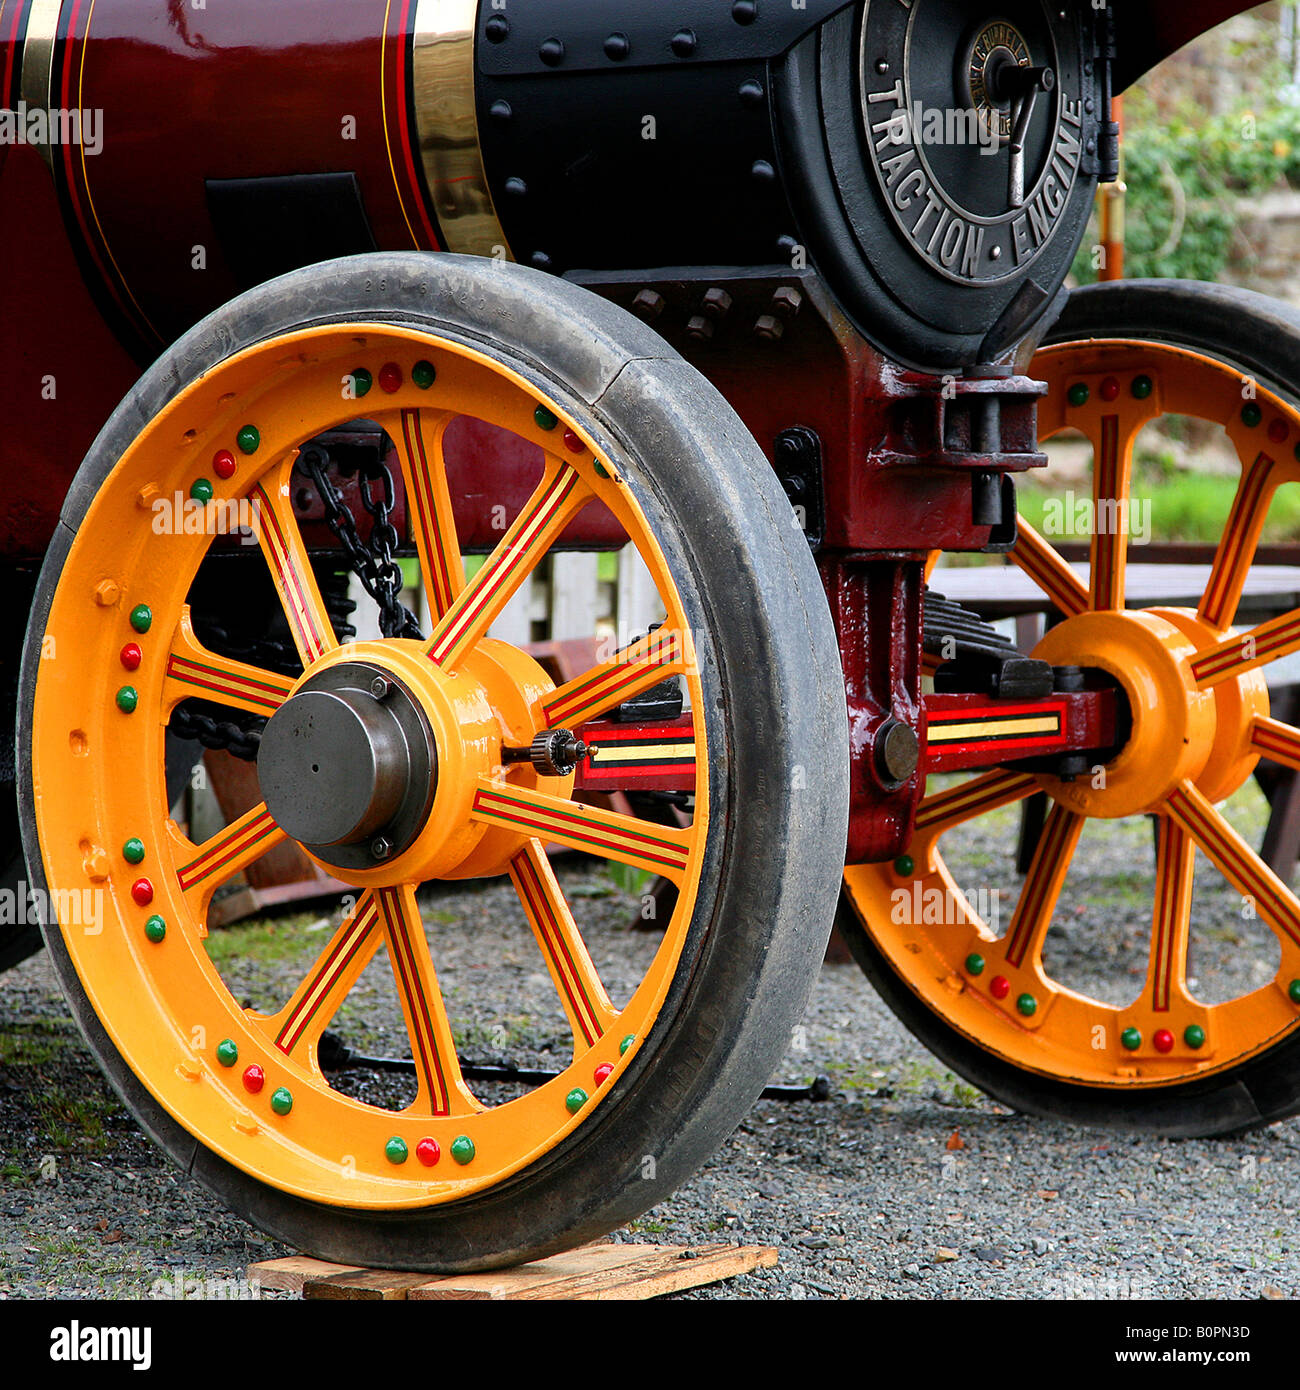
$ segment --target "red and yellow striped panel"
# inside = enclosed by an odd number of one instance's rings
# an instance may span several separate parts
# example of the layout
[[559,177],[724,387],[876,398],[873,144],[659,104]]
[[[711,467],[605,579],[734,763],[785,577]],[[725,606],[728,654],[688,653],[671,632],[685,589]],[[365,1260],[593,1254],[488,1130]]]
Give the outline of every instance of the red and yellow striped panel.
[[177,699],[197,696],[256,713],[269,714],[278,709],[287,698],[293,684],[290,678],[216,658],[207,661],[191,658],[174,652],[169,655],[166,670],[166,677],[184,690],[168,692]]

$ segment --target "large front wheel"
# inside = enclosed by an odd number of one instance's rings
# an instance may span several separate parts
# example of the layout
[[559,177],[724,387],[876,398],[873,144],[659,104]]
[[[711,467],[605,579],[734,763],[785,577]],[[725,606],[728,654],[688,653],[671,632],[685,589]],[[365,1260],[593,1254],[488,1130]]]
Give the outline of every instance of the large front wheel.
[[[845,719],[832,629],[808,551],[763,455],[716,392],[638,322],[588,293],[528,270],[450,257],[376,256],[315,267],[253,291],[200,325],[149,372],[97,441],[76,482],[40,582],[24,661],[21,704],[22,806],[27,854],[60,914],[46,936],[68,999],[101,1064],[150,1134],[236,1209],[278,1237],[321,1257],[398,1268],[468,1270],[534,1257],[606,1231],[653,1205],[687,1177],[742,1117],[782,1055],[824,948],[847,819]],[[426,883],[497,876],[514,885],[519,939],[552,982],[568,1026],[558,1076],[491,1096],[467,1079],[438,973],[439,938],[416,893]],[[305,449],[378,434],[400,468],[432,626],[424,634],[342,643],[296,514]],[[508,603],[572,528],[597,513],[652,579],[663,623],[646,637],[610,643],[592,668],[558,686],[523,648],[488,635]],[[206,910],[219,886],[288,837],[351,889],[352,908],[308,968],[270,1004],[250,1008],[207,933]],[[166,730],[197,699],[260,729],[260,801],[223,828],[194,837],[168,818],[163,769]],[[673,880],[678,902],[649,957],[631,940],[611,982],[566,899],[547,847],[566,847]],[[367,997],[352,994],[367,964],[387,958],[408,1037],[415,1098],[398,1110],[343,1094],[321,1064],[321,1035],[345,1005],[355,1025]],[[672,763],[674,816],[650,819],[574,799],[584,731],[670,678],[682,693],[682,715],[636,739],[625,721],[603,765]],[[222,571],[204,526],[156,526],[163,499],[183,514],[233,506],[260,542],[253,551],[291,660],[257,665],[222,642],[243,614],[222,608]],[[457,513],[494,488],[495,547],[482,559],[463,550]]]

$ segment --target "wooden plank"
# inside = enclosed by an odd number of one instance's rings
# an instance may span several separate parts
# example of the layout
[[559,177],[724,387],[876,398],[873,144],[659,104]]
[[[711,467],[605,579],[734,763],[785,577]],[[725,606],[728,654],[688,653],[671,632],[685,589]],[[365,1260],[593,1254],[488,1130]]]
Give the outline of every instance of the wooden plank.
[[301,1295],[304,1283],[310,1279],[320,1279],[339,1274],[364,1272],[358,1267],[327,1262],[304,1256],[291,1256],[283,1258],[255,1263],[247,1267],[247,1278],[250,1283],[258,1283],[264,1289],[287,1291]]
[[715,1244],[690,1248],[629,1244],[590,1246],[511,1269],[487,1273],[437,1278],[411,1289],[407,1297],[414,1300],[476,1301],[489,1300],[569,1300],[592,1301],[643,1300],[713,1283],[777,1263],[778,1251],[772,1247]]
[[407,1299],[410,1290],[428,1282],[428,1274],[380,1270],[353,1270],[305,1280],[301,1295],[307,1300],[344,1301],[401,1301]]

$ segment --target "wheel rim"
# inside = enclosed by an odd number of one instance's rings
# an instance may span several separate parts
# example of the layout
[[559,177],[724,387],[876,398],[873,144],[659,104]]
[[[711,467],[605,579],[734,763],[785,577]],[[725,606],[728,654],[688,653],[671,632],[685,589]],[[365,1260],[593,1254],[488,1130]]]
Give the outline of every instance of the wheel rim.
[[[600,1112],[652,1030],[673,980],[690,925],[709,828],[704,700],[681,599],[661,547],[609,452],[561,401],[476,349],[413,329],[367,322],[301,330],[241,352],[185,390],[151,421],[93,499],[64,564],[46,625],[47,652],[76,651],[76,663],[42,662],[32,717],[33,788],[45,874],[73,968],[116,1049],[161,1105],[207,1147],[260,1181],[315,1202],[378,1211],[433,1206],[493,1187],[536,1161]],[[167,720],[182,699],[197,697],[276,718],[348,663],[384,673],[426,719],[435,753],[429,813],[407,843],[370,869],[312,855],[356,889],[356,904],[292,995],[273,1013],[242,1009],[204,950],[206,908],[216,888],[287,837],[264,802],[203,843],[192,843],[167,816],[162,757]],[[508,873],[573,1030],[573,1059],[555,1079],[497,1107],[485,1107],[464,1081],[414,894],[424,881]],[[363,416],[384,428],[400,456],[424,582],[436,623],[428,638],[337,644],[293,512],[289,480],[298,449],[311,438]],[[491,623],[582,507],[597,502],[613,512],[650,572],[668,616],[662,629],[559,688],[524,651],[484,636]],[[526,763],[503,763],[503,747],[527,747],[539,729],[576,728],[671,675],[683,679],[694,739],[697,791],[690,825],[673,829],[573,801],[573,776],[546,776]],[[246,499],[304,669],[297,681],[206,651],[195,636],[184,601],[213,535],[153,534],[157,502],[192,494],[222,504]],[[550,841],[670,877],[680,896],[653,961],[621,1010],[610,1003],[544,851]],[[416,1064],[419,1094],[398,1114],[348,1098],[328,1085],[315,1054],[319,1037],[372,957],[388,952]],[[468,581],[456,535],[443,451],[450,423],[472,415],[538,446],[545,458],[542,479],[493,553]],[[75,909],[80,892],[98,892],[98,923],[85,930]],[[339,390],[368,381],[365,407]]]
[[[1120,682],[1133,713],[1132,736],[1099,780],[1088,776],[1068,784],[1045,774],[998,768],[926,794],[907,855],[893,864],[846,868],[846,893],[864,929],[911,991],[960,1034],[1018,1069],[1091,1086],[1134,1089],[1177,1085],[1231,1068],[1274,1046],[1300,1023],[1300,901],[1233,828],[1218,806],[1247,780],[1261,757],[1300,769],[1300,732],[1271,717],[1265,670],[1300,647],[1300,609],[1235,634],[1231,626],[1271,503],[1280,485],[1300,479],[1300,413],[1263,387],[1243,397],[1244,376],[1220,361],[1171,346],[1116,340],[1063,345],[1040,351],[1032,370],[1050,386],[1039,421],[1044,439],[1070,428],[1082,431],[1094,448],[1092,516],[1129,501],[1133,446],[1141,428],[1166,413],[1222,424],[1242,469],[1199,607],[1134,610],[1125,608],[1126,539],[1098,525],[1092,529],[1089,566],[1082,577],[1026,522],[1012,557],[1063,616],[1033,652],[1053,664],[1101,667]],[[1071,989],[1051,976],[1042,949],[1086,821],[1142,814],[1154,815],[1158,826],[1146,977],[1134,1003],[1118,1007]],[[1280,965],[1269,983],[1212,1005],[1197,997],[1187,972],[1194,863],[1198,848],[1229,887],[1249,901],[1280,944]],[[945,833],[1041,792],[1050,796],[1050,809],[1005,931],[992,930],[955,881],[940,847]]]

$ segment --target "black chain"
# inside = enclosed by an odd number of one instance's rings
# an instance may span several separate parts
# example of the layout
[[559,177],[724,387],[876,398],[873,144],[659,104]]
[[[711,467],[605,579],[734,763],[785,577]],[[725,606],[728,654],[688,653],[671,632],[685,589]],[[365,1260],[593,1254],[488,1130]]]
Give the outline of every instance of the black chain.
[[423,634],[414,615],[399,600],[404,578],[393,555],[401,541],[390,519],[395,500],[393,477],[387,467],[377,461],[361,468],[360,498],[373,523],[368,547],[362,543],[353,517],[343,504],[343,497],[326,474],[327,455],[319,447],[309,446],[300,452],[299,461],[307,470],[324,506],[326,523],[345,551],[351,568],[380,609],[380,630],[385,638],[421,638]]

